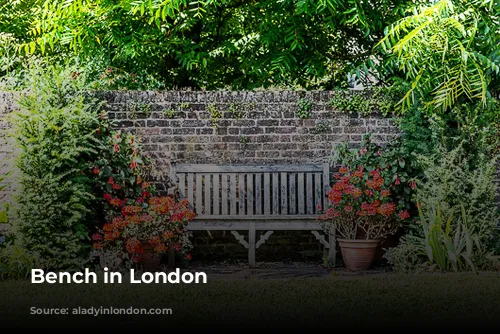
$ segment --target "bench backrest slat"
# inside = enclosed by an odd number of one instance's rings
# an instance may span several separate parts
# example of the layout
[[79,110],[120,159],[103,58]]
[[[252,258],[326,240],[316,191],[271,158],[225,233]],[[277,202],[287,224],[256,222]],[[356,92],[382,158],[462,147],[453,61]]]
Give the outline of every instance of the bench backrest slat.
[[329,188],[329,169],[328,164],[320,165],[278,165],[256,166],[225,166],[196,164],[192,165],[183,164],[174,166],[176,175],[178,179],[178,189],[182,196],[189,200],[198,216],[208,217],[261,216],[270,217],[280,215],[308,215],[313,216],[319,213],[318,206],[324,206],[327,188]]

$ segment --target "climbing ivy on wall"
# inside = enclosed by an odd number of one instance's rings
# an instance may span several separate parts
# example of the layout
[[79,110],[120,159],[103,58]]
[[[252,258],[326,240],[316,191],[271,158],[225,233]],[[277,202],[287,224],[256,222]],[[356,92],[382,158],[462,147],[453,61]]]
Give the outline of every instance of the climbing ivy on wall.
[[397,85],[393,85],[389,87],[375,87],[369,91],[357,92],[350,90],[336,90],[329,102],[330,107],[337,111],[344,112],[350,114],[358,114],[365,116],[375,113],[379,113],[386,117],[396,114],[397,104],[404,95],[405,89],[405,85],[401,83]]

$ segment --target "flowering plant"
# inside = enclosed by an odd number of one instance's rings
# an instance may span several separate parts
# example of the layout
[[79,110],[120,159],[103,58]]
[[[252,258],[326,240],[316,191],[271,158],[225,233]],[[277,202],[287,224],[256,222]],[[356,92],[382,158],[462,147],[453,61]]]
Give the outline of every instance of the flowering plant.
[[344,166],[340,168],[338,173],[334,173],[334,182],[332,188],[328,193],[328,206],[318,218],[327,232],[332,234],[336,230],[344,239],[353,239],[362,238],[374,240],[381,240],[397,231],[402,220],[409,218],[409,212],[400,204],[394,202],[391,197],[391,187],[386,185],[379,169],[368,170],[361,166],[354,170]]
[[144,155],[138,142],[134,135],[130,133],[123,133],[119,130],[114,130],[115,124],[107,119],[107,115],[103,113],[100,118],[100,123],[96,131],[98,140],[102,146],[101,151],[101,156],[94,163],[90,170],[95,182],[96,193],[100,194],[104,212],[117,213],[129,198],[141,203],[145,201],[156,193],[152,184],[144,181],[150,178],[153,166],[151,161]]
[[[152,248],[153,254],[160,255],[166,253],[170,246],[186,260],[191,260],[190,252],[192,248],[188,233],[185,228],[188,222],[194,218],[195,214],[190,208],[187,200],[176,201],[170,196],[159,197],[155,196],[145,201],[127,201],[119,203],[120,213],[112,216],[100,230],[92,236],[93,242],[94,255],[102,257],[113,254],[115,264],[120,264],[124,261],[138,262],[146,247]],[[114,201],[110,198],[109,202]]]
[[386,185],[390,187],[391,194],[390,195],[393,201],[399,203],[412,213],[412,216],[418,216],[418,213],[413,203],[412,198],[417,187],[417,180],[420,175],[420,169],[406,152],[402,146],[399,138],[395,138],[386,144],[382,145],[373,141],[371,134],[366,134],[363,138],[359,149],[349,149],[349,144],[346,142],[336,145],[332,159],[334,164],[349,166],[351,170],[355,170],[360,167],[370,170],[378,169]]

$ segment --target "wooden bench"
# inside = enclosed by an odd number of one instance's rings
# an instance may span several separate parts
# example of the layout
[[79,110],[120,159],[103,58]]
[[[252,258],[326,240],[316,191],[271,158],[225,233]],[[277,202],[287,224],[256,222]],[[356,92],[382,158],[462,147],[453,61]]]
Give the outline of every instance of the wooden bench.
[[[309,165],[262,165],[258,166],[238,165],[225,166],[209,164],[175,164],[172,175],[177,178],[177,189],[181,196],[189,200],[196,214],[196,218],[188,224],[188,231],[199,230],[229,230],[243,246],[248,249],[248,259],[250,267],[255,267],[255,251],[266,242],[275,230],[309,230],[328,250],[329,263],[335,265],[335,237],[326,236],[317,221],[320,208],[326,205],[326,194],[330,186],[329,164]],[[241,234],[240,231],[248,231],[248,238]]]

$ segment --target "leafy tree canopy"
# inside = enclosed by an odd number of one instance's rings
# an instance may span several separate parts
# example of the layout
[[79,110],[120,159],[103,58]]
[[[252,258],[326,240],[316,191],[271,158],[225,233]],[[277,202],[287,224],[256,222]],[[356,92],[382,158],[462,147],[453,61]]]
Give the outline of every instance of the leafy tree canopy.
[[160,88],[189,87],[210,89],[221,88],[248,89],[277,86],[312,88],[331,88],[345,83],[346,74],[369,59],[374,46],[384,35],[384,28],[404,16],[406,11],[418,1],[413,0],[374,0],[370,1],[348,0],[267,0],[263,1],[221,0],[192,1],[182,0],[16,0],[0,3],[0,31],[12,34],[18,42],[23,52],[65,58],[75,54],[88,71],[116,86],[126,81],[129,88]]
[[387,28],[386,35],[377,45],[381,51],[380,63],[376,67],[372,66],[372,74],[388,75],[391,71],[400,70],[411,85],[404,97],[401,106],[403,110],[415,105],[419,105],[430,114],[444,114],[452,109],[468,104],[474,105],[483,110],[495,110],[498,114],[498,100],[500,89],[500,0],[440,0],[421,7],[415,7],[412,14],[393,23]]

